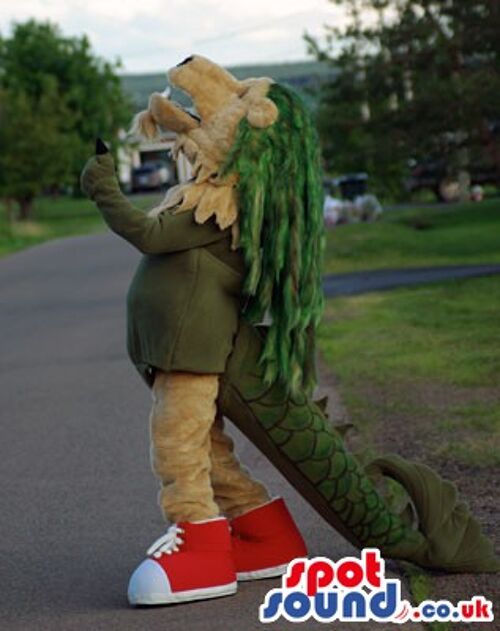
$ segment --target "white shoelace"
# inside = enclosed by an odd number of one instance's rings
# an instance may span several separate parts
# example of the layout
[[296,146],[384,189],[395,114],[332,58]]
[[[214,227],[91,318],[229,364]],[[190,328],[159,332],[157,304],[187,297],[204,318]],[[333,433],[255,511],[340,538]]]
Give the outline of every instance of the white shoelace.
[[172,524],[164,535],[160,537],[151,545],[147,551],[147,556],[151,555],[156,558],[160,558],[164,553],[169,555],[173,552],[179,551],[179,546],[183,544],[184,540],[179,535],[184,533],[184,530],[175,524]]

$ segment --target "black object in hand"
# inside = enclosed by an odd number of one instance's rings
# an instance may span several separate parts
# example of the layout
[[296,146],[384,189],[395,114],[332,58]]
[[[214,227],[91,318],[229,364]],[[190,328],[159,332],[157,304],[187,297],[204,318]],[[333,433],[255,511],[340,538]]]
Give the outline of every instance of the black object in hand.
[[95,151],[96,155],[103,155],[110,152],[107,146],[99,136],[96,140],[96,142]]

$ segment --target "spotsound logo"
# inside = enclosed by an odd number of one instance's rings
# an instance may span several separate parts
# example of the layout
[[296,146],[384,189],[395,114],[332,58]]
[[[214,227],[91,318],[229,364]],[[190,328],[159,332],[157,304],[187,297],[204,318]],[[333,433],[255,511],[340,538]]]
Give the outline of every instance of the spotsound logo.
[[406,600],[401,598],[401,583],[399,579],[385,577],[385,563],[376,547],[362,550],[361,558],[347,557],[335,562],[325,557],[317,557],[310,559],[296,559],[289,564],[280,588],[270,590],[259,608],[259,620],[263,623],[270,623],[282,618],[291,622],[305,622],[311,619],[321,622],[361,622],[368,621],[399,624],[407,622],[489,622],[494,620],[492,603],[482,596],[475,596],[467,601],[461,601],[455,605],[446,600],[426,600],[414,607]]

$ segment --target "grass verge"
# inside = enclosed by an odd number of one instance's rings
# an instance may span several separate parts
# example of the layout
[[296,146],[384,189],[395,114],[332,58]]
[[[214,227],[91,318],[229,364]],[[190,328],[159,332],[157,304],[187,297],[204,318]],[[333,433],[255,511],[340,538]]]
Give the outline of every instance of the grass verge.
[[[32,220],[23,222],[11,222],[7,219],[5,208],[0,203],[0,257],[11,253],[43,242],[51,239],[69,236],[88,234],[105,230],[105,225],[101,216],[93,203],[86,199],[75,199],[67,197],[60,197],[56,198],[41,198],[36,201]],[[134,204],[144,209],[154,206],[160,199],[162,195],[144,195],[142,196],[134,196]]]
[[500,277],[489,277],[367,295],[329,300],[319,336],[319,345],[326,362],[339,379],[340,393],[348,409],[352,421],[360,428],[368,442],[375,442],[381,425],[410,423],[426,442],[422,447],[428,456],[446,457],[461,463],[480,466],[500,466]]
[[370,269],[397,268],[442,265],[500,262],[500,198],[482,202],[411,210],[387,211],[379,221],[372,224],[355,224],[341,226],[328,231],[325,264],[325,273],[338,273]]

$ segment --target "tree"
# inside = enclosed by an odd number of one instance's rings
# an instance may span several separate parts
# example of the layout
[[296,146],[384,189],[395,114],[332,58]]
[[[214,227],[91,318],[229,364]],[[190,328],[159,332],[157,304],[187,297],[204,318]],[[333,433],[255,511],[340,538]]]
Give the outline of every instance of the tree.
[[76,139],[73,135],[60,129],[59,121],[67,115],[53,87],[47,86],[38,101],[35,115],[28,94],[21,90],[13,91],[5,90],[0,93],[0,117],[1,137],[0,170],[3,179],[2,186],[3,195],[9,199],[15,199],[19,205],[19,218],[23,220],[29,219],[34,198],[41,192],[55,183],[68,184],[72,180],[71,165],[73,147]]
[[122,90],[120,78],[115,74],[120,64],[107,62],[93,55],[88,38],[65,38],[54,24],[31,21],[14,25],[10,38],[0,38],[0,168],[0,184],[3,196],[15,199],[19,205],[21,218],[29,218],[34,198],[46,189],[63,185],[76,186],[83,162],[92,153],[95,137],[100,136],[116,141],[119,130],[128,124],[131,114],[130,103]]
[[494,126],[500,119],[500,4],[497,0],[478,0],[471,2],[450,0],[332,0],[345,8],[348,16],[348,25],[345,29],[329,28],[325,43],[308,38],[311,50],[320,58],[330,60],[338,69],[338,74],[324,89],[319,114],[320,131],[324,141],[327,164],[333,169],[364,168],[374,175],[381,188],[395,190],[400,186],[409,158],[421,161],[437,160],[443,163],[448,174],[460,178],[464,191],[467,184],[466,176],[471,164],[489,152],[500,173],[499,134],[494,134]]

